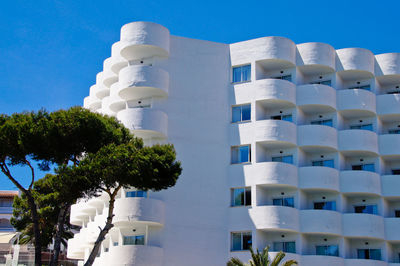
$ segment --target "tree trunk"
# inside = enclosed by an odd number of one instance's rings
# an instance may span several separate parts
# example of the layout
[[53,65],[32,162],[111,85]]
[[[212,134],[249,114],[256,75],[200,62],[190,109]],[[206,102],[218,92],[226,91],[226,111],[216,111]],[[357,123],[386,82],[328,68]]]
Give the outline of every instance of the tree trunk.
[[41,254],[42,250],[41,241],[41,235],[39,225],[37,210],[37,207],[31,194],[29,193],[25,193],[28,199],[28,203],[30,207],[33,224],[34,235],[35,255],[35,264],[36,266],[40,266],[41,264]]
[[53,253],[49,266],[57,266],[61,245],[62,238],[64,231],[64,227],[66,216],[69,210],[69,205],[68,205],[61,207],[58,216],[56,230],[56,234],[54,244]]
[[101,244],[107,234],[112,228],[114,225],[112,224],[113,216],[113,212],[114,208],[115,198],[119,189],[118,187],[110,196],[109,205],[108,215],[107,219],[106,224],[103,229],[102,228],[94,244],[94,246],[90,254],[88,259],[85,263],[84,266],[92,266],[101,246]]

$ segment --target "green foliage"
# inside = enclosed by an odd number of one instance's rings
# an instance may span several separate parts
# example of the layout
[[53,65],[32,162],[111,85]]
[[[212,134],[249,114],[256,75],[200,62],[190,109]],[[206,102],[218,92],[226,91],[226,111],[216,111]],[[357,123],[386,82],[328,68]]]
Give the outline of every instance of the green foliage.
[[[44,248],[52,242],[56,232],[55,229],[57,222],[58,215],[60,211],[60,207],[69,205],[75,202],[77,198],[84,195],[86,186],[84,180],[80,178],[75,178],[71,173],[73,172],[69,167],[67,171],[56,169],[56,175],[49,174],[35,182],[33,187],[32,194],[35,200],[38,210],[39,228],[41,236],[41,243]],[[11,223],[21,234],[19,242],[23,244],[33,242],[34,236],[33,225],[31,211],[28,205],[27,198],[23,193],[21,196],[14,199],[13,208],[13,215]],[[69,213],[66,214],[63,234],[64,244],[66,244],[66,240],[74,236],[70,230],[74,227],[69,224]]]
[[[257,248],[256,252],[251,248],[250,247],[251,258],[253,259],[249,260],[249,264],[246,264],[242,262],[237,258],[232,258],[228,261],[227,266],[279,266],[285,256],[285,253],[281,251],[276,255],[272,261],[269,258],[269,247],[267,247],[262,250],[261,254]],[[281,265],[284,266],[288,266],[295,265],[299,264],[296,261],[292,260],[288,260]]]
[[111,144],[103,147],[96,153],[88,154],[80,163],[78,171],[81,171],[81,175],[86,177],[93,182],[93,186],[99,191],[103,191],[110,190],[119,186],[127,188],[132,187],[144,190],[153,190],[157,191],[163,189],[174,186],[181,172],[180,162],[176,162],[176,156],[175,151],[172,145],[155,145],[151,147],[143,147],[143,143],[141,139],[133,138],[129,143],[119,145]]

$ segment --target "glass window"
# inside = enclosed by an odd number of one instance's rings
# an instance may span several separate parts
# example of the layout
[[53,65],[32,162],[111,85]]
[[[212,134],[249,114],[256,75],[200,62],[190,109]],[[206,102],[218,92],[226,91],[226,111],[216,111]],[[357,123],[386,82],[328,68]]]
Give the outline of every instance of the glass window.
[[290,114],[286,114],[288,115],[277,115],[271,116],[271,119],[274,120],[280,120],[292,122],[292,115]]
[[283,80],[292,81],[292,76],[290,75],[282,75],[284,76],[280,76],[272,77],[272,79],[279,79]]
[[273,242],[273,250],[276,251],[282,251],[288,253],[296,253],[295,242],[293,241],[289,241],[291,242]]
[[400,217],[400,210],[395,210],[395,217]]
[[373,125],[371,124],[367,124],[363,125],[352,125],[351,124],[350,129],[359,129],[373,131]]
[[332,210],[335,211],[336,209],[336,202],[334,201],[328,201],[326,202],[314,202],[314,209],[328,210]]
[[235,83],[249,81],[251,80],[251,65],[245,65],[243,66],[233,67],[232,69],[232,73],[233,77],[232,78],[232,82]]
[[331,86],[331,80],[327,80],[323,81],[318,81],[312,82],[309,84],[319,84],[324,85]]
[[312,166],[323,166],[327,167],[334,168],[334,160],[319,160],[317,161],[312,161]]
[[287,197],[285,198],[277,198],[273,199],[273,205],[276,206],[281,206],[294,207],[294,198],[292,197]]
[[231,189],[231,192],[232,206],[247,206],[251,205],[251,188],[249,187],[245,187],[247,188],[237,188]]
[[391,134],[400,134],[400,129],[391,129],[393,130],[389,130],[388,133]]
[[400,169],[392,169],[392,175],[400,175]]
[[354,212],[356,213],[360,213],[375,214],[375,216],[378,212],[377,211],[377,205],[361,205],[357,206],[354,206]]
[[351,87],[348,89],[361,89],[370,91],[371,89],[370,85],[362,85],[364,86],[359,86]]
[[272,162],[281,162],[286,163],[293,164],[293,157],[292,155],[288,155],[286,156],[276,156],[272,157]]
[[144,235],[137,235],[135,236],[123,236],[123,245],[144,245],[144,241],[145,237]]
[[232,251],[249,250],[252,245],[252,237],[251,232],[234,232],[236,233],[231,233],[231,249]]
[[316,246],[316,255],[333,256],[339,256],[339,247],[336,245],[322,245],[320,246]]
[[231,162],[232,164],[245,163],[250,162],[251,159],[250,154],[250,145],[245,145],[241,146],[235,146],[231,147]]
[[147,191],[141,191],[137,190],[139,191],[127,191],[126,193],[126,197],[142,197],[146,198],[147,196]]
[[352,165],[352,170],[361,170],[366,171],[375,172],[375,169],[374,164],[360,164],[356,165]]
[[377,260],[381,260],[381,250],[379,249],[357,249],[357,255],[358,259],[368,259]]
[[311,121],[311,125],[324,125],[328,126],[333,127],[333,121],[332,119],[328,119],[326,120],[319,120]]
[[245,104],[247,105],[233,106],[232,109],[232,122],[234,123],[236,122],[247,121],[251,120],[251,105],[249,104]]

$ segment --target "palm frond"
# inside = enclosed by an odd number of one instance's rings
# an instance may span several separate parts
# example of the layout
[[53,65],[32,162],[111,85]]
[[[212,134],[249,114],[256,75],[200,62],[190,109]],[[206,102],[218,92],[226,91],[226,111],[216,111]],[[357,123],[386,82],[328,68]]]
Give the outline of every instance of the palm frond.
[[294,260],[288,260],[290,261],[286,261],[283,266],[299,265],[298,264],[298,262]]
[[270,266],[278,266],[282,260],[285,256],[285,253],[281,251],[274,257],[274,258],[271,263]]
[[247,266],[244,263],[237,258],[234,257],[229,260],[231,261],[228,261],[227,266]]

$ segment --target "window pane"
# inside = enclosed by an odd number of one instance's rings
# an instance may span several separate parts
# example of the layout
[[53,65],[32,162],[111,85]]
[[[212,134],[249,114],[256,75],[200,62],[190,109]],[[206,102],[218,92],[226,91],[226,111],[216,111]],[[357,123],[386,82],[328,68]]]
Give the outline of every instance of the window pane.
[[291,114],[289,115],[284,115],[282,116],[282,120],[292,122],[292,115]]
[[352,165],[352,170],[362,170],[362,165]]
[[366,206],[356,206],[354,207],[355,213],[364,213]]
[[231,150],[231,163],[239,163],[239,147],[232,147]]
[[295,242],[286,242],[286,251],[284,252],[292,253],[296,253]]
[[325,205],[325,202],[314,202],[314,209],[320,209],[320,210],[324,209]]
[[245,105],[241,106],[242,108],[242,121],[251,120],[251,105]]
[[274,115],[276,116],[271,116],[271,119],[274,120],[282,120],[282,116],[280,115]]
[[374,164],[364,164],[362,168],[364,169],[362,170],[368,171],[375,172],[375,169]]
[[316,255],[326,255],[326,246],[316,246]]
[[330,256],[339,256],[339,249],[337,245],[329,245],[331,246],[327,246],[327,252],[326,254]]
[[280,156],[276,156],[278,157],[272,157],[272,162],[282,162],[282,157]]
[[241,233],[232,233],[232,250],[241,250]]
[[243,250],[249,250],[252,245],[252,237],[251,233],[243,233]]
[[138,245],[144,245],[144,239],[145,239],[144,235],[139,235],[141,236],[135,236],[135,244]]
[[283,204],[283,199],[273,199],[273,205],[276,206],[282,206]]
[[240,149],[240,159],[239,159],[241,163],[248,162],[249,162],[249,146],[242,146],[238,149]]
[[126,197],[136,197],[136,191],[129,191],[127,192],[126,193]]
[[381,260],[381,250],[379,249],[370,249],[370,259],[379,260]]
[[284,80],[291,81],[292,79],[291,80],[291,75],[284,75],[286,76],[282,76],[281,79]]
[[287,156],[283,156],[282,158],[282,162],[286,163],[293,164],[293,156],[291,155]]
[[250,81],[251,79],[251,65],[245,65],[247,66],[242,66],[242,81]]
[[366,207],[365,205],[364,213],[375,214],[377,214],[377,205],[367,205]]
[[312,164],[312,166],[323,166],[323,161],[313,161]]
[[373,131],[373,127],[372,124],[367,124],[369,125],[363,125],[362,124],[361,129]]
[[283,242],[274,242],[273,245],[273,250],[276,251],[283,251]]
[[357,249],[357,258],[360,259],[365,259],[366,257],[366,250],[364,249]]
[[239,206],[244,205],[244,188],[233,189],[233,205],[235,206]]
[[284,201],[284,206],[294,207],[294,198],[285,198]]
[[232,107],[232,122],[237,122],[241,121],[241,107],[239,106],[234,106],[236,107]]
[[146,197],[147,196],[147,192],[145,191],[137,191],[137,197]]
[[246,188],[245,195],[245,204],[246,206],[251,205],[251,188]]
[[354,126],[350,126],[350,129],[361,129],[361,126],[357,125],[352,125]]
[[387,133],[392,134],[400,134],[400,130],[396,129],[394,130],[389,130],[389,132]]
[[323,163],[325,167],[329,167],[334,168],[334,160],[325,160]]
[[333,121],[331,120],[324,120],[323,119],[322,124],[328,126],[333,127]]
[[336,202],[334,201],[328,201],[330,202],[326,202],[325,205],[325,209],[327,210],[331,210],[335,211],[336,209]]
[[327,80],[325,81],[321,81],[320,84],[325,85],[331,86],[331,80]]
[[241,67],[234,67],[233,70],[233,82],[241,82]]
[[392,169],[392,175],[400,175],[400,169]]

